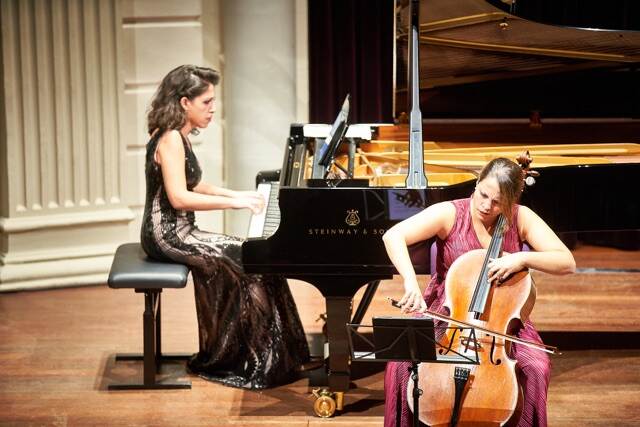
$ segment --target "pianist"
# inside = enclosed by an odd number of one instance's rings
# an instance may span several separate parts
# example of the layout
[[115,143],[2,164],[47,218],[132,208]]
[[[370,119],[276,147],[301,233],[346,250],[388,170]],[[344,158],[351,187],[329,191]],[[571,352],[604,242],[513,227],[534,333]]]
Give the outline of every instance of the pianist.
[[152,101],[148,117],[149,140],[146,153],[146,201],[141,232],[141,243],[150,257],[176,261],[190,266],[194,283],[199,334],[199,352],[192,357],[188,364],[189,369],[199,376],[231,386],[252,389],[260,389],[290,381],[309,356],[305,335],[292,297],[285,279],[280,276],[243,275],[240,260],[242,239],[200,230],[195,223],[194,210],[206,210],[247,208],[258,214],[263,208],[265,200],[256,192],[237,192],[201,182],[201,170],[189,139],[190,134],[208,126],[215,111],[215,86],[219,80],[219,73],[209,68],[185,65],[173,69],[162,81]]
[[[499,214],[503,213],[509,224],[503,240],[503,249],[509,254],[491,261],[489,265],[489,279],[498,281],[525,268],[531,268],[554,274],[568,274],[575,271],[575,262],[571,253],[544,221],[527,207],[516,204],[524,186],[522,169],[515,163],[505,158],[497,158],[488,163],[479,175],[475,190],[470,198],[435,204],[389,229],[383,239],[390,258],[404,280],[405,293],[400,302],[404,312],[421,311],[428,307],[432,311],[444,313],[444,285],[447,272],[454,260],[470,250],[488,247]],[[524,393],[524,401],[519,426],[546,426],[546,406],[547,392],[550,376],[550,360],[546,353],[529,347],[514,344],[511,356],[517,360],[518,380]],[[388,363],[385,375],[385,426],[410,426],[412,421],[407,402],[407,384],[409,372],[404,363]],[[435,236],[437,244],[436,272],[432,272],[431,280],[422,296],[406,246]],[[531,321],[527,320],[524,325],[516,334],[520,338],[541,343],[541,339]],[[522,252],[525,240],[534,251]],[[426,388],[429,384],[420,384]]]

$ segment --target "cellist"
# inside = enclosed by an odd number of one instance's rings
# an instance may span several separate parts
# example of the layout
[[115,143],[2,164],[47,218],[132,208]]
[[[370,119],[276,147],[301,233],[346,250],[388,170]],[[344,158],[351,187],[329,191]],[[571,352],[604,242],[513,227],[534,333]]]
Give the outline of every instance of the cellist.
[[[524,186],[524,171],[518,164],[505,158],[497,158],[487,163],[479,175],[474,192],[469,198],[435,204],[389,229],[383,238],[388,255],[403,279],[405,292],[399,302],[404,313],[428,310],[448,315],[444,302],[444,284],[449,266],[461,255],[474,249],[488,248],[499,215],[503,214],[507,222],[503,243],[504,256],[489,261],[489,279],[498,283],[514,273],[529,268],[552,274],[569,274],[575,272],[575,261],[570,251],[544,221],[530,209],[517,203]],[[517,360],[517,378],[525,394],[519,426],[547,426],[546,404],[551,364],[546,352],[514,343],[510,356]],[[407,402],[408,362],[389,362],[385,372],[385,427],[412,426],[412,418]],[[437,250],[436,269],[423,295],[420,290],[407,247],[415,243],[435,237]],[[528,319],[515,336],[534,342],[543,343],[532,322]],[[531,247],[531,251],[522,251],[524,242]],[[429,387],[428,382],[421,387]]]

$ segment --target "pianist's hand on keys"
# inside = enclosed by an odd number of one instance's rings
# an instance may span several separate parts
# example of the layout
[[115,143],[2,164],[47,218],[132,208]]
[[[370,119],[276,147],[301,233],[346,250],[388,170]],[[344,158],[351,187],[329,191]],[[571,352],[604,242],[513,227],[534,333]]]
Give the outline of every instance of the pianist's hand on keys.
[[239,205],[236,207],[239,209],[247,208],[251,210],[253,215],[257,215],[263,212],[265,204],[265,197],[258,192],[254,191],[234,191],[234,198],[238,199]]

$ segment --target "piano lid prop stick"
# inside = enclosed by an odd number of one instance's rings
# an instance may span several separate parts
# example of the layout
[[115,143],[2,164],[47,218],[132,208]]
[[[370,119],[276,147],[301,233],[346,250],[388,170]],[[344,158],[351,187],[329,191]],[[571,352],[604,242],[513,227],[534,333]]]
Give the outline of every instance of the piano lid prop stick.
[[419,8],[420,4],[419,0],[411,0],[411,18],[408,41],[408,50],[410,57],[411,63],[409,67],[409,76],[408,81],[411,86],[411,99],[410,122],[409,145],[409,168],[406,183],[406,188],[419,189],[427,188],[427,179],[424,170],[423,152],[424,150],[422,134],[422,117],[420,109],[419,66]]

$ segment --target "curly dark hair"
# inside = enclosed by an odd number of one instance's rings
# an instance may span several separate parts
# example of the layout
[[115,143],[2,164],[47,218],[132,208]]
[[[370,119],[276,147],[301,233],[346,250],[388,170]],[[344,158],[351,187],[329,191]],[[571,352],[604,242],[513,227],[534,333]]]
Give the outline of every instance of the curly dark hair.
[[214,69],[192,65],[181,65],[168,73],[163,79],[151,102],[151,106],[147,116],[149,135],[157,130],[161,133],[171,129],[180,129],[185,123],[186,118],[184,110],[179,102],[183,96],[191,100],[205,92],[210,84],[216,86],[220,79],[220,74]]
[[492,160],[486,164],[480,173],[477,182],[481,181],[488,177],[494,177],[497,181],[500,191],[500,208],[509,226],[511,226],[512,214],[514,206],[518,201],[522,193],[524,187],[523,170],[518,164],[506,158],[500,157]]

